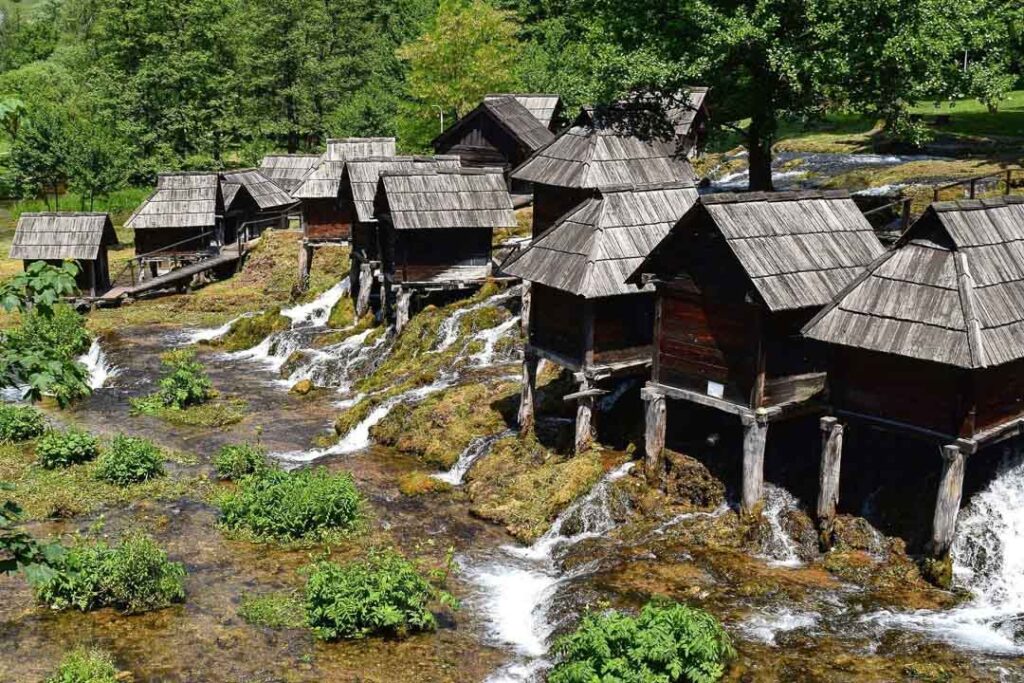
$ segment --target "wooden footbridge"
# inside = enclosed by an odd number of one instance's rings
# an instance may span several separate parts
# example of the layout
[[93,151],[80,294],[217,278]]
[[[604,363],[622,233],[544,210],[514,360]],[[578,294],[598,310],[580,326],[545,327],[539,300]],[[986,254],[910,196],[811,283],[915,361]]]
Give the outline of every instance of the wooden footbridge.
[[143,257],[134,257],[123,273],[130,275],[130,284],[116,285],[96,300],[109,303],[125,299],[135,298],[146,293],[172,288],[186,288],[195,276],[215,270],[235,269],[254,242],[234,243],[223,248],[218,252],[182,266],[174,268],[168,272],[154,277],[144,278]]

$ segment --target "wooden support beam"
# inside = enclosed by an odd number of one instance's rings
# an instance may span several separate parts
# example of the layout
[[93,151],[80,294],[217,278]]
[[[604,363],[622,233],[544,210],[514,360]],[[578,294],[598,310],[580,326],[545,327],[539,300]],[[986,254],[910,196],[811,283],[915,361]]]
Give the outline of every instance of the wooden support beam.
[[355,312],[357,320],[363,317],[368,312],[374,281],[371,264],[366,262],[361,262],[359,268],[357,275],[356,299]]
[[563,401],[571,401],[583,398],[594,398],[606,395],[611,392],[606,390],[597,388],[590,388],[588,389],[582,390],[563,396]]
[[956,443],[941,447],[943,464],[933,520],[932,536],[928,549],[930,555],[938,560],[947,557],[952,543],[961,501],[966,459],[966,454]]
[[529,281],[523,281],[521,288],[521,311],[520,315],[523,338],[528,343],[530,340],[530,327],[532,308],[532,283]]
[[308,287],[309,280],[314,251],[314,246],[304,241],[300,245],[298,269],[298,287],[301,291],[305,291]]
[[533,429],[535,422],[536,383],[539,361],[537,356],[527,352],[524,357],[523,368],[523,374],[520,404],[518,414],[519,429],[521,434],[527,434]]
[[650,393],[645,396],[645,472],[649,485],[661,487],[665,474],[665,462],[664,453],[667,423],[667,407],[665,395],[657,393]]
[[411,303],[413,292],[403,288],[398,292],[395,324],[396,334],[400,334],[404,328],[408,323],[410,319],[410,315]]
[[762,504],[764,484],[764,456],[768,426],[767,422],[744,416],[742,420],[743,428],[743,460],[741,506],[741,513],[747,515],[758,515]]
[[[590,448],[594,441],[595,400],[593,396],[586,395],[577,400],[577,412],[575,426],[575,433],[574,450],[576,454],[582,453]],[[590,388],[589,384],[585,382],[580,385],[580,393],[587,393]]]
[[833,540],[834,524],[839,493],[840,473],[844,426],[835,417],[827,416],[820,419],[820,426],[822,433],[822,444],[817,507],[817,518],[819,533],[819,545],[823,551],[831,548]]

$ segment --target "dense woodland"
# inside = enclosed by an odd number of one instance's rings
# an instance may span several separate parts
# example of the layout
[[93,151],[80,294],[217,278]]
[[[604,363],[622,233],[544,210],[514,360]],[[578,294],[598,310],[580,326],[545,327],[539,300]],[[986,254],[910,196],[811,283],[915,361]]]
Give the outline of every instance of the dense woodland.
[[87,198],[127,185],[150,184],[158,170],[215,168],[255,164],[269,150],[319,151],[329,136],[396,135],[403,152],[425,150],[442,125],[475,105],[484,93],[511,90],[561,93],[569,115],[581,104],[608,102],[632,93],[680,91],[688,83],[712,86],[715,124],[750,149],[752,187],[765,187],[773,141],[780,121],[812,118],[828,112],[854,111],[879,117],[889,135],[915,143],[927,132],[907,115],[912,102],[974,96],[997,108],[1002,94],[1020,83],[1024,50],[1024,6],[1017,0],[792,0],[456,0],[277,0],[52,0],[31,4],[7,0],[0,30],[0,120],[3,124],[1,195],[32,197],[65,185]]

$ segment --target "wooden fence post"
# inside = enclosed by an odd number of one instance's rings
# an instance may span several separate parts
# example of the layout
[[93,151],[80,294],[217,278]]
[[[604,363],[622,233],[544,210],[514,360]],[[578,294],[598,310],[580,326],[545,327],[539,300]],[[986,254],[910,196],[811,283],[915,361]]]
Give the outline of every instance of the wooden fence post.
[[667,405],[665,396],[645,388],[643,395],[645,402],[645,474],[649,484],[659,486],[663,483],[665,475],[665,462],[664,453],[667,424]]
[[533,429],[535,422],[535,400],[536,382],[539,360],[528,346],[524,354],[521,397],[518,415],[519,430],[521,434],[527,434]]
[[840,473],[844,427],[835,417],[828,416],[820,418],[820,428],[822,432],[822,443],[817,506],[817,518],[819,533],[819,544],[822,550],[831,549],[837,503],[839,495]]
[[746,515],[758,515],[763,499],[764,481],[764,456],[768,426],[767,422],[759,421],[755,415],[744,415],[742,419],[744,436],[743,441],[743,456],[741,512]]

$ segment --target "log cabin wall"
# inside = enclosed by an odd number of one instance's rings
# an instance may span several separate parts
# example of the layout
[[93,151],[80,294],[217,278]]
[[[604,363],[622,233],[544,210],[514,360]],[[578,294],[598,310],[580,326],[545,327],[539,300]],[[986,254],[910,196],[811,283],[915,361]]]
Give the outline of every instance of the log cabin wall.
[[1017,361],[999,367],[978,371],[974,376],[972,391],[975,404],[975,429],[980,431],[1024,414],[1024,361]]
[[731,300],[704,295],[690,284],[674,282],[672,286],[659,286],[660,325],[657,343],[656,382],[704,393],[709,393],[709,382],[724,385],[723,399],[748,406],[756,377],[760,312],[757,307],[740,300]]
[[533,186],[534,202],[532,236],[535,238],[552,226],[564,215],[594,195],[594,191],[589,189],[577,189],[554,186],[537,183]]
[[351,210],[340,207],[336,197],[325,199],[304,199],[302,203],[304,220],[304,235],[306,239],[319,240],[346,240],[351,238],[353,218]]
[[655,294],[646,292],[632,295],[599,298],[592,301],[594,317],[594,346],[593,360],[596,365],[651,358],[652,353],[655,301]]
[[840,348],[835,350],[829,376],[830,401],[838,409],[921,427],[952,437],[972,435],[964,432],[970,407],[966,392],[963,371],[950,366],[858,349]]
[[377,241],[377,223],[367,223],[356,221],[352,226],[352,254],[364,261],[373,261],[380,259]]
[[435,279],[452,270],[452,280],[458,279],[457,271],[462,270],[479,273],[491,263],[491,248],[493,233],[492,228],[431,228],[422,230],[399,230],[387,229],[382,236],[386,241],[385,269],[392,274],[392,282],[427,282]]
[[[210,248],[215,230],[213,226],[205,228],[151,228],[135,231],[134,238],[136,253],[140,255],[149,254],[159,251],[163,254],[171,255],[180,254],[190,254]],[[195,239],[204,233],[208,234],[204,237]]]
[[551,352],[574,362],[582,367],[584,350],[584,312],[585,302],[583,298],[537,283],[532,286],[532,297],[530,323],[530,344],[537,348]]
[[488,116],[477,115],[471,125],[465,127],[460,135],[437,147],[437,154],[451,154],[460,156],[463,167],[497,167],[508,171],[526,159],[528,155],[524,154],[512,136]]

